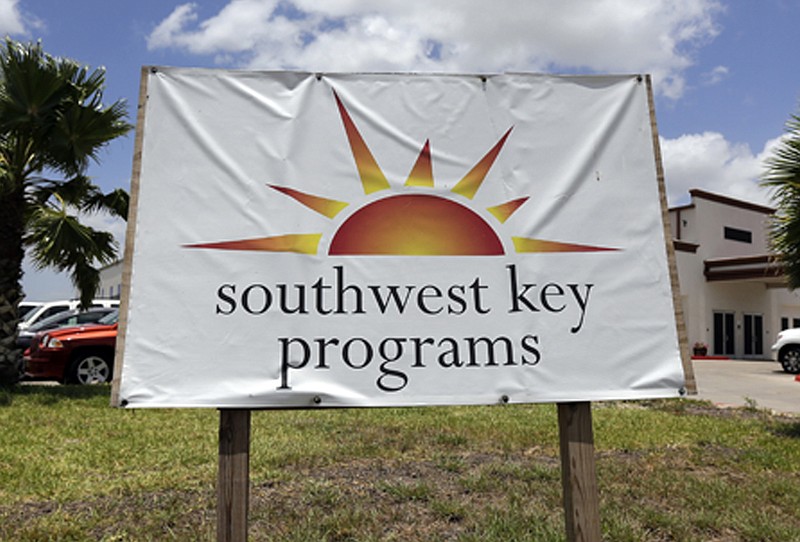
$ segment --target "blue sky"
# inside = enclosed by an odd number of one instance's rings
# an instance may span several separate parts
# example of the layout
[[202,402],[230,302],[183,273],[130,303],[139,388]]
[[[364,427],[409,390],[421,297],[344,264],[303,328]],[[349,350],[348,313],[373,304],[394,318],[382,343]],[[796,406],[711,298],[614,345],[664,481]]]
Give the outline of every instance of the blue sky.
[[[800,70],[798,65],[800,4],[797,0],[574,0],[568,3],[545,0],[442,1],[437,3],[414,0],[200,0],[190,3],[161,0],[0,0],[0,34],[20,40],[41,40],[46,51],[107,70],[106,100],[127,99],[132,122],[135,118],[141,65],[161,65],[280,70],[489,72],[522,71],[557,73],[652,73],[656,90],[656,109],[670,204],[687,202],[689,188],[699,188],[759,203],[769,203],[769,195],[756,185],[762,164],[800,103]],[[111,145],[89,173],[104,190],[129,186],[134,134]],[[45,299],[69,296],[73,293],[67,278],[27,268],[23,284],[29,299]],[[104,217],[92,217],[94,224],[105,225],[121,237],[125,226]]]

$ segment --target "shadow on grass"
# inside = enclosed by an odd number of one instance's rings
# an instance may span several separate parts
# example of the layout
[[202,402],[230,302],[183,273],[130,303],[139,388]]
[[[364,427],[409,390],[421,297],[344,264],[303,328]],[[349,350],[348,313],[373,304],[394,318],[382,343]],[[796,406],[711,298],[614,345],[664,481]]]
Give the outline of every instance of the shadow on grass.
[[55,404],[67,400],[89,400],[101,397],[110,397],[110,384],[85,386],[77,385],[39,385],[35,384],[23,385],[18,384],[10,387],[0,387],[0,407],[7,407],[13,404],[15,397],[29,397],[42,404]]
[[782,423],[775,426],[772,430],[773,434],[782,437],[792,438],[796,439],[800,439],[800,421],[796,422]]

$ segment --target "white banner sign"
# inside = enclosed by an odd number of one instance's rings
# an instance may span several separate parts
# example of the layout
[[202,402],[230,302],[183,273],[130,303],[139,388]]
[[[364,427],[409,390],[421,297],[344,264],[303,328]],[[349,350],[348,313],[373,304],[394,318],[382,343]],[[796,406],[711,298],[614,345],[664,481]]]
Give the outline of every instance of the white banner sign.
[[123,407],[308,407],[470,404],[585,401],[679,396],[684,383],[671,291],[646,85],[640,76],[559,77],[525,74],[488,76],[448,75],[267,73],[159,68],[147,72],[140,163],[127,259],[131,276],[118,351],[116,396]]

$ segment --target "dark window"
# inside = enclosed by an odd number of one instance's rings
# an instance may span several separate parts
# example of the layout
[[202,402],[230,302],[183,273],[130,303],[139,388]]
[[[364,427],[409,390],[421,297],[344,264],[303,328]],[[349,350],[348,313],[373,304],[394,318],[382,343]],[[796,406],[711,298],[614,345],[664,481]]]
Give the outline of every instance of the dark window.
[[724,227],[724,238],[741,242],[748,243],[752,243],[752,232],[735,228],[729,227]]
[[99,311],[95,311],[93,312],[80,313],[76,318],[76,323],[93,323],[97,321],[101,316],[107,314]]
[[730,312],[714,312],[713,316],[714,332],[713,354],[717,355],[734,355],[734,313]]
[[763,315],[744,314],[745,351],[745,355],[763,355]]
[[70,309],[68,305],[55,305],[43,311],[39,319],[40,320],[58,313],[63,312]]
[[781,317],[781,330],[785,330],[789,328],[789,318],[787,317]]
[[800,319],[796,318],[793,318],[793,322],[792,326],[793,328],[797,328],[800,327]]

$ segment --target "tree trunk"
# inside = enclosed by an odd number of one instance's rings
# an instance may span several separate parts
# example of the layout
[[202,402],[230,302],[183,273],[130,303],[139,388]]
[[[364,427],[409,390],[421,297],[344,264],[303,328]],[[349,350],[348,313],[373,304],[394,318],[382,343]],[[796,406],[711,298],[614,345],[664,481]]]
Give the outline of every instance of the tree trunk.
[[23,297],[21,283],[24,252],[22,241],[24,229],[24,193],[21,188],[7,191],[0,189],[0,385],[15,383],[18,379],[22,353],[16,344],[18,332],[17,326],[20,320],[18,306]]

